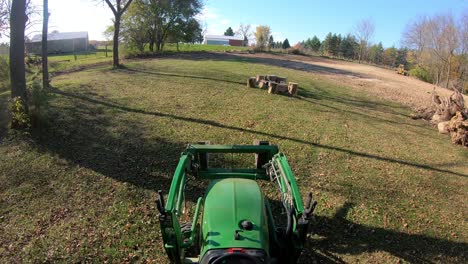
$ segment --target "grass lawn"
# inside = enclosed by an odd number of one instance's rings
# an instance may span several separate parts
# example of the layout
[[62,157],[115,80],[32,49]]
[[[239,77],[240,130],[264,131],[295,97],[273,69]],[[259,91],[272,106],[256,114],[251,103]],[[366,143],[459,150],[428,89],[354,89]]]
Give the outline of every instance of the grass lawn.
[[[326,262],[357,262],[380,263],[419,262],[468,263],[467,203],[468,151],[451,144],[447,137],[440,135],[423,121],[410,119],[410,110],[398,104],[372,98],[312,73],[260,64],[253,59],[192,59],[188,56],[127,61],[126,69],[116,70],[104,67],[56,76],[52,83],[55,89],[43,111],[45,121],[28,136],[17,136],[0,144],[0,257],[3,262],[135,262],[168,263],[162,245],[154,200],[158,189],[167,191],[180,154],[187,143],[205,140],[221,144],[249,144],[255,139],[269,140],[285,152],[294,171],[303,196],[312,189],[319,202],[303,263],[311,262],[307,257]],[[257,73],[268,73],[284,76],[301,84],[300,98],[270,95],[264,90],[246,88],[246,78]],[[197,184],[193,181],[187,188],[197,193]]]
[[[108,46],[107,57],[104,47],[99,47],[98,50],[90,52],[73,54],[58,54],[49,56],[50,70],[51,73],[77,70],[92,65],[110,65],[112,62],[112,47]],[[179,44],[179,51],[176,45],[171,43],[164,46],[164,53],[169,53],[182,52],[186,53],[195,52],[231,52],[248,51],[251,47],[243,47],[227,46],[215,45],[193,44]],[[121,57],[129,57],[132,52],[127,50],[123,45],[120,49],[120,53]],[[153,55],[149,51],[147,46],[146,51],[149,55]]]

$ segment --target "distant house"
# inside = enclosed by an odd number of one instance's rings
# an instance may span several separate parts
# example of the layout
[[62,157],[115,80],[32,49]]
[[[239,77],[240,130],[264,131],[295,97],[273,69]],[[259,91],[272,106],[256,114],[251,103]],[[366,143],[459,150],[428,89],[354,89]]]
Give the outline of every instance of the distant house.
[[[48,34],[48,54],[67,53],[88,51],[89,46],[88,32],[64,32],[62,33],[52,33]],[[31,41],[26,43],[26,48],[29,53],[37,54],[41,54],[42,39],[42,35],[40,34],[34,36]]]
[[243,46],[244,43],[244,39],[242,37],[234,36],[211,35],[210,35],[206,35],[205,37],[204,44],[216,45],[235,46]]

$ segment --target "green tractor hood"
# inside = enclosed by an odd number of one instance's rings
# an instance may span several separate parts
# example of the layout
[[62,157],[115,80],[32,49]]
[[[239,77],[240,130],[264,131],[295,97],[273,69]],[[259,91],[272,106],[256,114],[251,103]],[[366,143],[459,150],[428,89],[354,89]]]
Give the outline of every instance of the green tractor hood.
[[202,231],[203,241],[201,257],[208,251],[214,249],[238,248],[261,249],[268,251],[269,239],[267,217],[263,196],[259,187],[256,181],[248,179],[234,178],[214,180],[209,184],[206,194],[203,212]]

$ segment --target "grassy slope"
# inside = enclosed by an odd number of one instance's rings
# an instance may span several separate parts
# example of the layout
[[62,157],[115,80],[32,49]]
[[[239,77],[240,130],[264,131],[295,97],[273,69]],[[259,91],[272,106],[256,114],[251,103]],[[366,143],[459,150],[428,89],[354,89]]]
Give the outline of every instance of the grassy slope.
[[[171,175],[185,144],[202,140],[228,144],[250,143],[255,139],[269,140],[278,145],[288,156],[303,194],[313,189],[319,202],[314,227],[315,235],[309,239],[309,252],[321,260],[355,262],[394,262],[396,257],[407,261],[466,262],[467,237],[466,230],[467,209],[466,196],[468,171],[466,150],[450,144],[446,136],[439,135],[422,121],[410,120],[408,109],[389,102],[377,100],[309,73],[242,61],[157,59],[131,62],[126,70],[95,69],[56,77],[52,84],[62,92],[53,94],[47,113],[51,120],[32,133],[32,140],[13,140],[0,145],[0,257],[7,261],[92,261],[115,260],[167,262],[161,244],[154,203],[156,189],[168,190]],[[245,79],[256,73],[270,73],[285,76],[301,84],[301,99],[268,95],[266,91],[245,88]],[[188,188],[195,193],[200,191],[195,183]]]

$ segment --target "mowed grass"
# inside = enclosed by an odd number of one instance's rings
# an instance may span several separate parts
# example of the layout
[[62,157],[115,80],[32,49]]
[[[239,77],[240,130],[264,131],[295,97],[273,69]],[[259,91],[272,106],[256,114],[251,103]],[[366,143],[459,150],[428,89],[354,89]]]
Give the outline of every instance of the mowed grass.
[[[97,50],[81,53],[71,54],[73,53],[61,54],[53,54],[49,56],[49,71],[53,74],[58,72],[62,72],[78,70],[86,67],[100,65],[110,65],[112,62],[113,51],[112,50],[112,45],[108,45],[107,57],[104,46],[100,46]],[[163,53],[176,53],[181,52],[185,53],[200,52],[239,52],[248,51],[250,47],[225,46],[219,45],[191,44],[183,43],[179,45],[178,50],[176,44],[168,43],[164,47]],[[130,50],[124,46],[120,46],[120,57],[134,57],[137,52]],[[157,54],[150,51],[146,45],[145,54],[139,56],[153,56]]]
[[[156,191],[162,189],[167,193],[177,161],[186,144],[206,140],[220,144],[250,144],[255,139],[268,140],[285,152],[294,171],[303,197],[311,190],[319,202],[302,263],[323,262],[362,262],[375,263],[418,262],[467,263],[467,206],[466,197],[468,170],[466,149],[451,144],[449,140],[422,121],[409,118],[410,110],[397,104],[372,98],[312,73],[264,65],[253,59],[239,59],[233,57],[201,59],[184,56],[143,60],[128,61],[125,69],[98,68],[54,77],[52,84],[55,89],[43,114],[45,121],[28,136],[15,137],[0,144],[0,256],[3,262],[133,262],[168,263],[162,244],[155,206]],[[265,73],[279,75],[300,83],[301,90],[298,98],[266,94],[265,90],[246,88],[246,77]],[[188,192],[198,193],[202,191],[193,179],[187,188]]]

